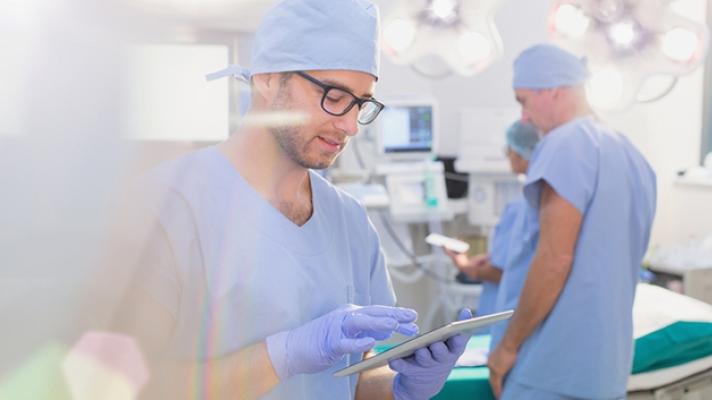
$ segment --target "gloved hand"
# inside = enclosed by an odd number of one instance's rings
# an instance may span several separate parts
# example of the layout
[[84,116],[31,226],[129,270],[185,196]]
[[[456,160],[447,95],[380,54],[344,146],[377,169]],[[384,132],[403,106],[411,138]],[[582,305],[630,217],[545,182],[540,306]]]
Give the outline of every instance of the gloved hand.
[[268,352],[274,368],[280,380],[284,380],[296,374],[319,372],[331,366],[348,353],[362,353],[372,348],[377,340],[388,339],[395,331],[411,337],[419,331],[415,322],[418,314],[412,309],[382,306],[364,306],[346,305],[292,330],[282,332],[269,336],[266,340]]
[[[444,340],[419,349],[411,356],[401,359],[392,360],[389,364],[391,369],[398,372],[393,382],[393,394],[395,400],[412,400],[429,399],[434,396],[440,391],[455,363],[464,351],[470,335],[460,333]],[[458,320],[473,318],[469,309],[462,309],[459,314]]]

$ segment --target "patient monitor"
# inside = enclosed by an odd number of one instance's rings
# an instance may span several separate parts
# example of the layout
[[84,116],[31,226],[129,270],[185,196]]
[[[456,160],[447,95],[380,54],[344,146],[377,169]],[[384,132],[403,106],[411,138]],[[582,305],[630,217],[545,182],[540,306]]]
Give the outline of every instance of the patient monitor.
[[379,145],[379,164],[376,169],[376,173],[384,178],[390,199],[390,212],[393,218],[400,222],[425,222],[434,218],[441,219],[451,219],[452,215],[448,208],[443,163],[432,161],[436,150],[438,141],[437,128],[437,104],[432,100],[426,99],[388,100],[387,106],[380,115],[375,127]]
[[412,100],[388,101],[387,106],[381,113],[376,121],[376,127],[380,154],[382,162],[407,161],[421,161],[433,155],[437,150],[437,104],[431,100]]

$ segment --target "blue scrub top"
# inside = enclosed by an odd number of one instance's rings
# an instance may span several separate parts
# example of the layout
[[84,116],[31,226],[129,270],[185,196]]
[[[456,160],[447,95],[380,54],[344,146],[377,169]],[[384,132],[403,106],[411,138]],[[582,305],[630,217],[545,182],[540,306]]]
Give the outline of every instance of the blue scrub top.
[[[347,303],[362,305],[378,304],[391,306],[395,304],[395,296],[386,270],[378,236],[361,205],[313,172],[310,173],[314,209],[311,218],[301,227],[294,224],[255,191],[215,147],[209,147],[157,167],[149,176],[149,181],[162,197],[154,209],[158,219],[156,237],[149,251],[144,287],[176,318],[176,330],[168,345],[175,357],[183,359],[203,359],[222,356],[263,340],[269,335],[300,326]],[[297,375],[281,383],[262,398],[267,399],[353,399],[358,375],[342,378],[332,377],[333,372],[361,358],[362,354],[352,354],[322,373]]]
[[[513,239],[512,229],[519,209],[518,203],[524,204],[523,197],[508,203],[505,207],[495,228],[491,237],[489,253],[490,264],[494,267],[503,270],[506,264],[510,243]],[[500,310],[496,304],[500,284],[486,281],[483,284],[483,289],[479,299],[476,315],[480,316],[490,314]],[[487,327],[484,331],[489,332],[491,328]]]
[[[552,131],[544,137],[535,150],[530,163],[524,194],[530,206],[527,210],[529,220],[537,222],[541,186],[544,181],[582,213],[583,219],[575,251],[571,273],[557,302],[548,316],[523,344],[514,367],[507,379],[533,388],[578,398],[597,399],[625,398],[627,381],[631,369],[633,336],[632,310],[639,267],[648,245],[656,204],[656,177],[648,163],[626,137],[611,130],[592,117],[583,117],[570,122]],[[534,236],[539,232],[538,222],[527,226],[527,235]]]
[[[509,227],[510,237],[508,241],[506,250],[492,255],[492,262],[502,264],[503,272],[495,302],[495,310],[500,311],[516,309],[524,282],[528,272],[529,266],[535,251],[538,238],[538,230],[532,230],[531,224],[536,222],[531,220],[532,213],[527,212],[529,205],[522,196],[508,204],[507,210],[511,218]],[[490,330],[491,336],[490,349],[494,349],[501,340],[508,325],[508,321],[502,321],[491,326]]]

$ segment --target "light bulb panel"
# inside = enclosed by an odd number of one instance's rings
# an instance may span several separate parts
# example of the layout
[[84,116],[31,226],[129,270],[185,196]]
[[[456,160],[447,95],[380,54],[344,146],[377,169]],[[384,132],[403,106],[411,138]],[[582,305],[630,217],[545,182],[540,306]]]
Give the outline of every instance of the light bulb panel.
[[[402,0],[394,7],[392,12],[384,19],[381,42],[385,54],[395,63],[399,65],[415,64],[420,60],[434,56],[444,61],[455,73],[465,76],[471,76],[489,67],[502,53],[502,42],[494,20],[494,14],[502,0],[466,1],[450,3],[456,5],[457,17],[450,16],[454,23],[435,22],[430,18],[423,15],[432,15],[435,2],[425,1]],[[437,6],[442,8],[441,13],[444,14],[446,4]]]
[[[626,108],[633,104],[642,85],[650,76],[657,75],[680,76],[689,73],[699,66],[706,55],[709,35],[707,26],[676,13],[668,0],[554,0],[550,11],[548,27],[552,41],[562,47],[587,58],[592,75],[587,88],[589,99],[596,108],[609,110]],[[614,89],[610,72],[614,69],[622,76],[622,88]],[[618,93],[618,99],[606,99],[605,93]],[[580,24],[586,24],[584,30]]]

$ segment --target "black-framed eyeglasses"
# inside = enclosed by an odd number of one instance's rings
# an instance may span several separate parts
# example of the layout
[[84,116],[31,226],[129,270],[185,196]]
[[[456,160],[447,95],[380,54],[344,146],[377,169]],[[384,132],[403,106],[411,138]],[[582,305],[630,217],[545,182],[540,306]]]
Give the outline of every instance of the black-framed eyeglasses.
[[359,111],[357,121],[362,125],[367,125],[374,121],[379,114],[386,106],[372,98],[360,98],[349,91],[342,88],[326,84],[304,72],[296,71],[295,73],[303,78],[320,87],[323,91],[323,95],[321,101],[321,107],[327,113],[334,116],[342,116],[349,112],[357,104]]

